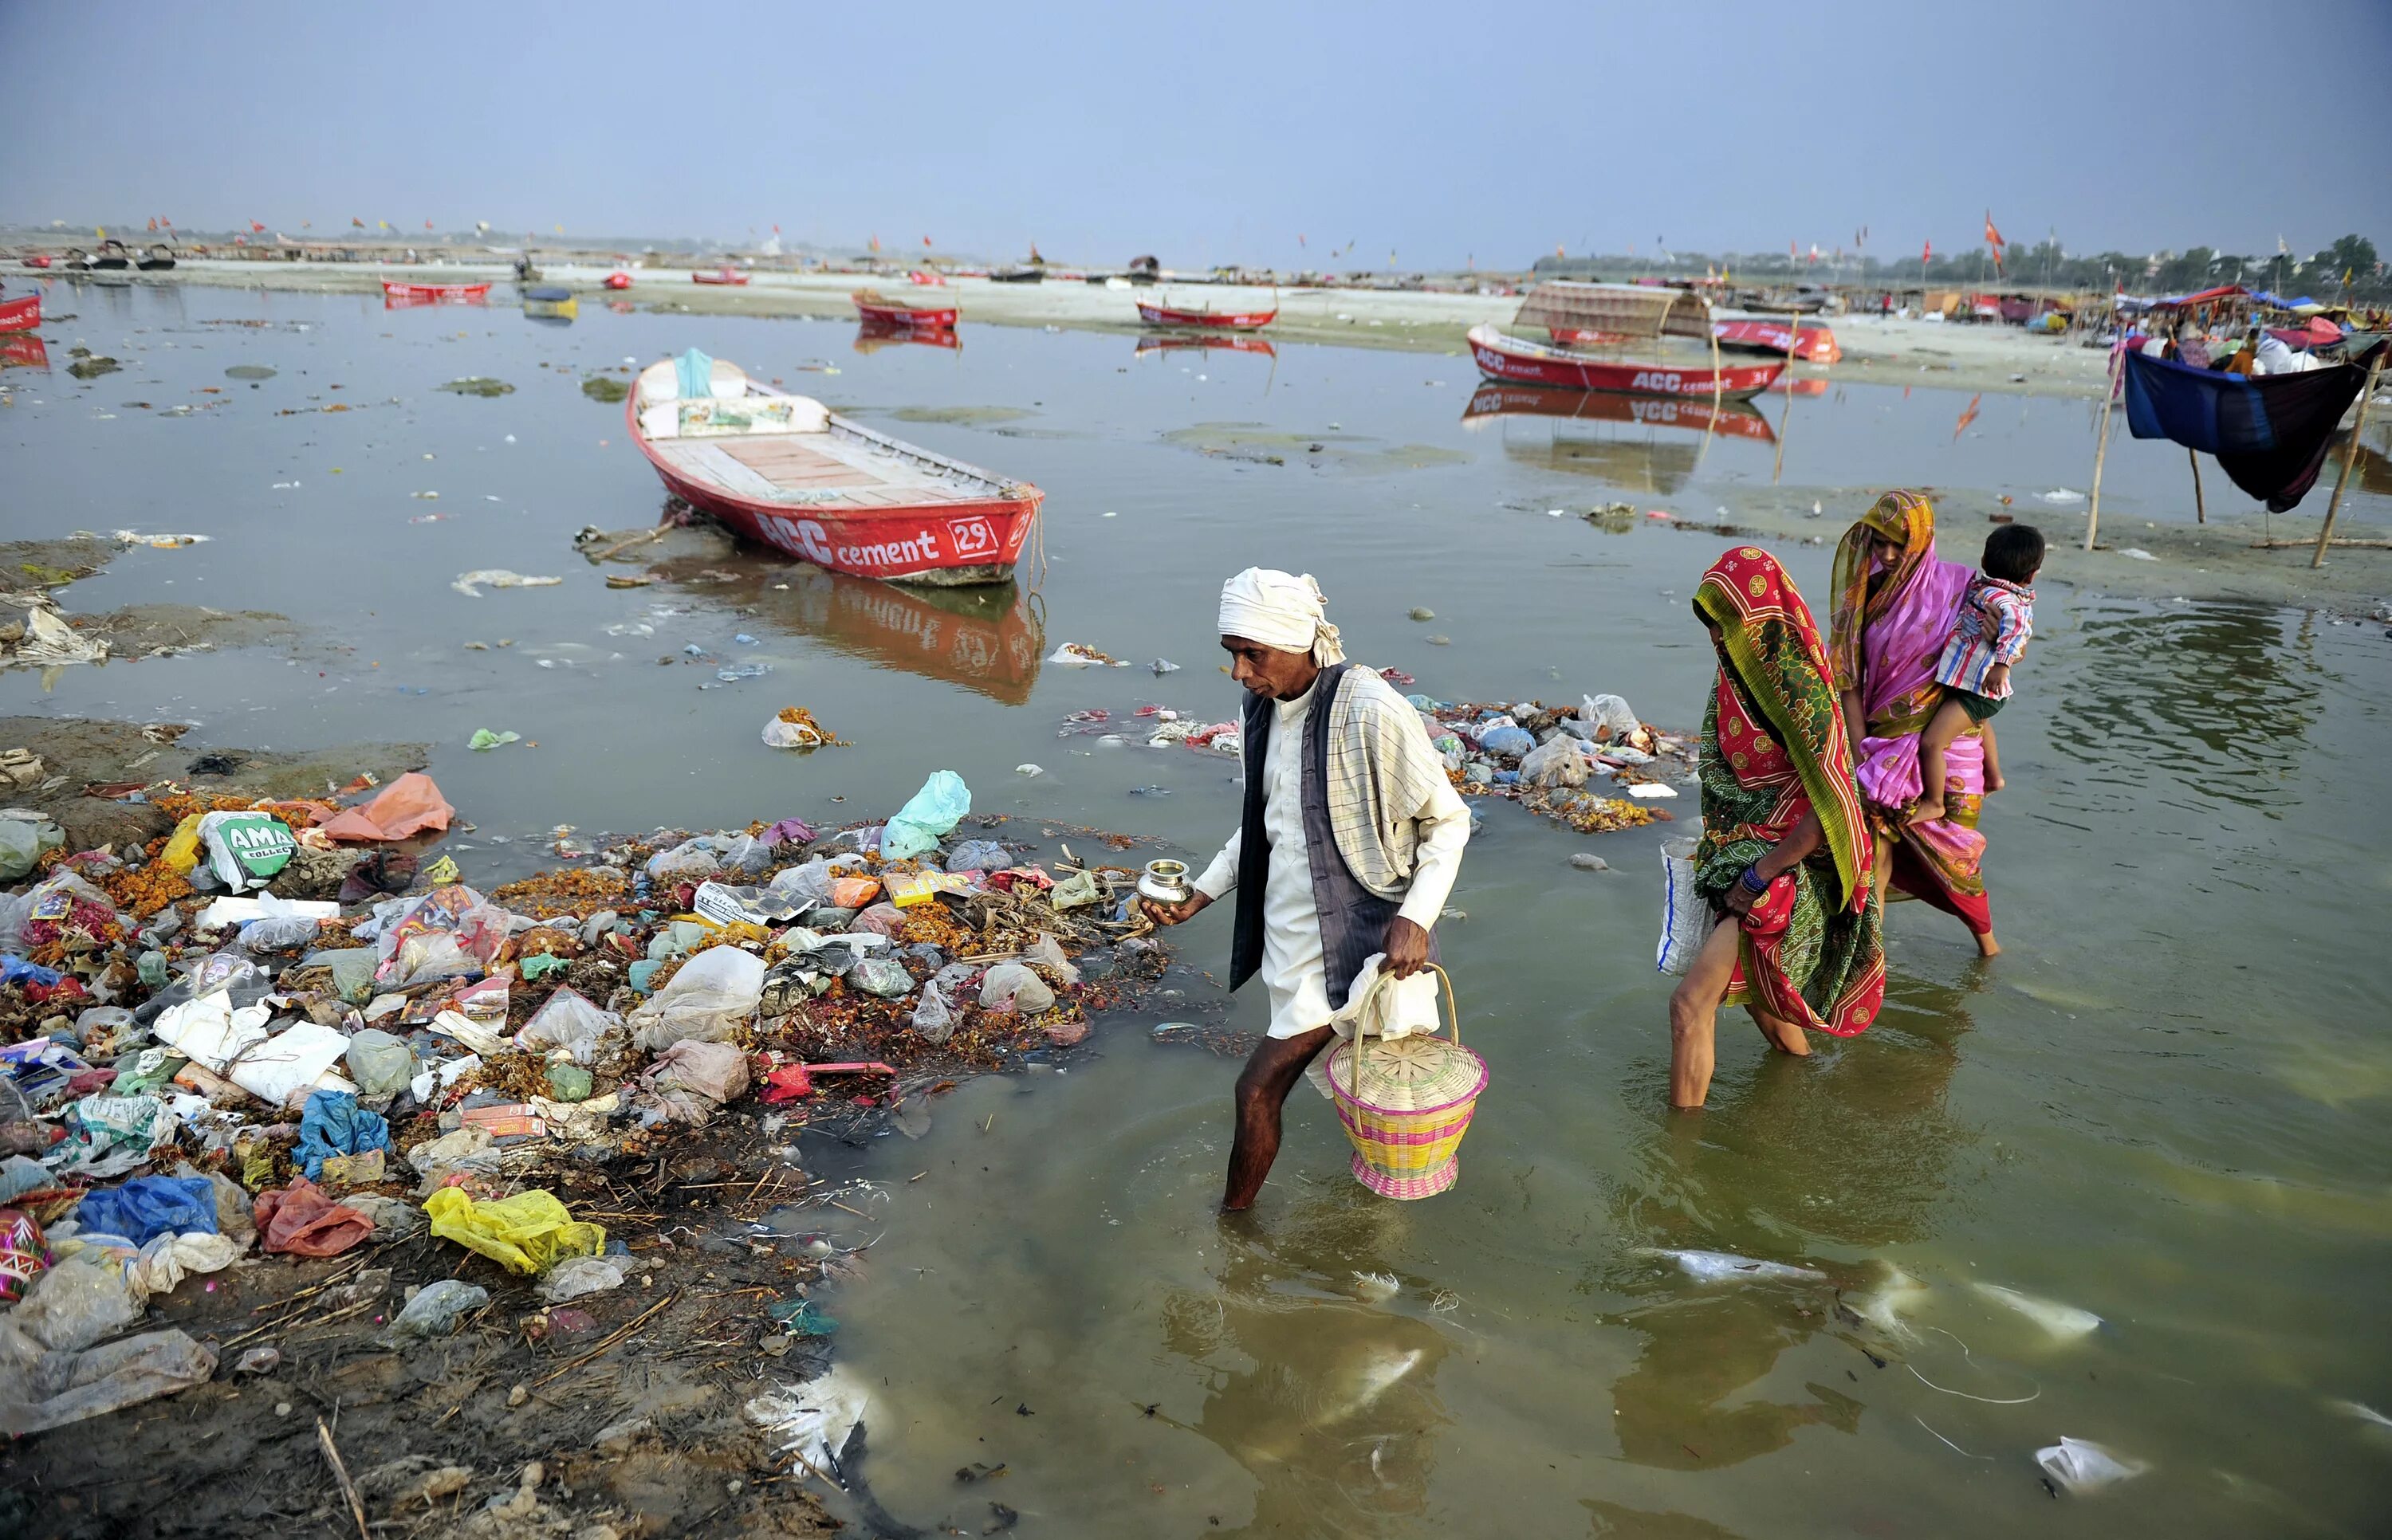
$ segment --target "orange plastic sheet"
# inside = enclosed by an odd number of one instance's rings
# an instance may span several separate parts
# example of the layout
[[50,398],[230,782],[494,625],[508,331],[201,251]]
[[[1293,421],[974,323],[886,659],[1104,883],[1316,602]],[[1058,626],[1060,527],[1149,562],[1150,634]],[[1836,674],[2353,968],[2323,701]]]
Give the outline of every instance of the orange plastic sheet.
[[424,830],[446,830],[455,812],[430,777],[421,772],[409,772],[396,779],[368,804],[343,811],[321,825],[322,834],[335,841],[383,843],[399,841]]

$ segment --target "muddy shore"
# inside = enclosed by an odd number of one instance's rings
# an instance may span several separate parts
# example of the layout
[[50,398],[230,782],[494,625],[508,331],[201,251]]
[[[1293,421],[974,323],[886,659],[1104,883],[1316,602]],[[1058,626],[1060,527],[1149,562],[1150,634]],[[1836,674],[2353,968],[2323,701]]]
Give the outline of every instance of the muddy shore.
[[[1006,284],[956,278],[944,288],[915,290],[903,279],[856,274],[755,271],[747,286],[695,285],[687,269],[634,269],[632,288],[617,295],[599,287],[612,266],[550,262],[541,267],[540,281],[572,288],[590,303],[621,303],[656,312],[853,321],[852,291],[874,287],[956,302],[963,322],[1135,333],[1140,330],[1134,301],[1172,286],[1125,291],[1078,281]],[[1844,355],[1836,366],[1798,366],[1802,378],[2099,399],[2105,355],[2060,340],[2030,337],[2017,328],[1964,326],[1848,316],[1829,318]],[[1273,341],[1406,350],[1463,357],[1470,326],[1508,321],[1520,305],[1518,296],[1332,288],[1277,290],[1280,317],[1266,334]],[[500,263],[418,265],[271,263],[189,258],[167,273],[110,275],[106,283],[202,284],[287,292],[378,292],[384,278],[422,283],[491,282],[493,304],[514,304],[512,269]],[[1250,298],[1268,304],[1274,291],[1207,286],[1186,291],[1217,306]]]

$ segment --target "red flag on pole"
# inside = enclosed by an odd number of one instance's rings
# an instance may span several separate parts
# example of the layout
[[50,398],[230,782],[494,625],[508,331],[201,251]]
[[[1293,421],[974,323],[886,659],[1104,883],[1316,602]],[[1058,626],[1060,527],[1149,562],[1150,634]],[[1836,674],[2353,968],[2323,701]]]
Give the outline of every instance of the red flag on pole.
[[264,233],[267,227],[262,223],[252,220],[250,228],[252,233]]
[[1991,219],[1989,209],[1986,214],[1984,225],[1985,239],[1988,245],[1997,251],[2007,244]]
[[154,216],[150,216],[148,222],[148,229],[153,233],[159,228],[157,220]]
[[1924,242],[1922,252],[1922,265],[1931,262],[1932,250],[1931,238]]

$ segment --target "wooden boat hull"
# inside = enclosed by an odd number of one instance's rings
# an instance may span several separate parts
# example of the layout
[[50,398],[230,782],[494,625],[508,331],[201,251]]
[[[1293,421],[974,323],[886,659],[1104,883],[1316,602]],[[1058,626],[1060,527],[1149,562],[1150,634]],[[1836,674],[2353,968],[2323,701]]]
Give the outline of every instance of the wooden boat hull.
[[0,333],[28,330],[40,325],[42,318],[41,296],[35,294],[0,301]]
[[1151,326],[1216,330],[1253,330],[1264,328],[1274,322],[1280,311],[1276,306],[1268,311],[1243,312],[1192,311],[1140,301],[1138,307],[1142,323]]
[[[1714,333],[1722,349],[1766,354],[1786,356],[1789,343],[1788,330],[1783,323],[1765,320],[1722,320],[1714,323]],[[1796,359],[1826,365],[1838,361],[1841,356],[1840,347],[1828,327],[1798,327],[1790,340]]]
[[1488,324],[1473,327],[1468,335],[1475,359],[1486,378],[1497,382],[1557,386],[1574,390],[1664,396],[1712,396],[1743,399],[1764,391],[1785,369],[1784,362],[1710,368],[1592,357],[1506,335]]
[[1465,423],[1503,416],[1534,416],[1566,420],[1627,422],[1649,427],[1680,429],[1772,442],[1775,434],[1755,407],[1743,400],[1724,402],[1715,410],[1710,397],[1652,396],[1600,392],[1578,392],[1536,385],[1485,384],[1475,394],[1462,415]]
[[486,301],[491,283],[424,284],[384,279],[381,284],[386,299],[396,299],[412,303],[475,303]]
[[941,305],[912,305],[860,292],[851,296],[861,319],[866,323],[894,328],[920,330],[950,330],[956,325],[959,315],[959,307],[952,304]]
[[[945,588],[1008,582],[1038,516],[1044,493],[1027,483],[1011,484],[1010,496],[995,491],[994,478],[973,468],[958,467],[992,483],[990,496],[860,511],[817,505],[781,503],[746,496],[688,472],[663,456],[642,431],[639,421],[640,394],[636,389],[626,403],[626,420],[632,440],[651,462],[669,491],[746,539],[835,572],[890,581]],[[834,417],[837,426],[884,442],[895,442]]]

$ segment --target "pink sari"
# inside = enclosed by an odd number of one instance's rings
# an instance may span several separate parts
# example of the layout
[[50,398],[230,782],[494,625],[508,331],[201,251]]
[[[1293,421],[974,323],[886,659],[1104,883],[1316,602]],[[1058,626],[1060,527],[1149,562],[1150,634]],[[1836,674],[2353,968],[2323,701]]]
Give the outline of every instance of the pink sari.
[[[1865,563],[1871,525],[1905,542],[1904,559],[1882,581],[1897,585],[1892,593],[1871,594],[1865,602],[1840,605],[1835,620],[1858,631],[1859,686],[1866,734],[1856,748],[1857,782],[1874,819],[1893,848],[1891,886],[1960,917],[1977,935],[1993,929],[1981,867],[1986,842],[1977,828],[1984,793],[1982,739],[1973,727],[1946,750],[1945,818],[1929,824],[1905,824],[1901,814],[1921,796],[1918,739],[1944,697],[1931,675],[1973,570],[1965,564],[1942,561],[1935,554],[1930,512],[1917,494],[1893,494],[1917,500],[1912,508],[1873,511],[1846,539]],[[1847,638],[1838,635],[1839,653],[1847,652]]]

